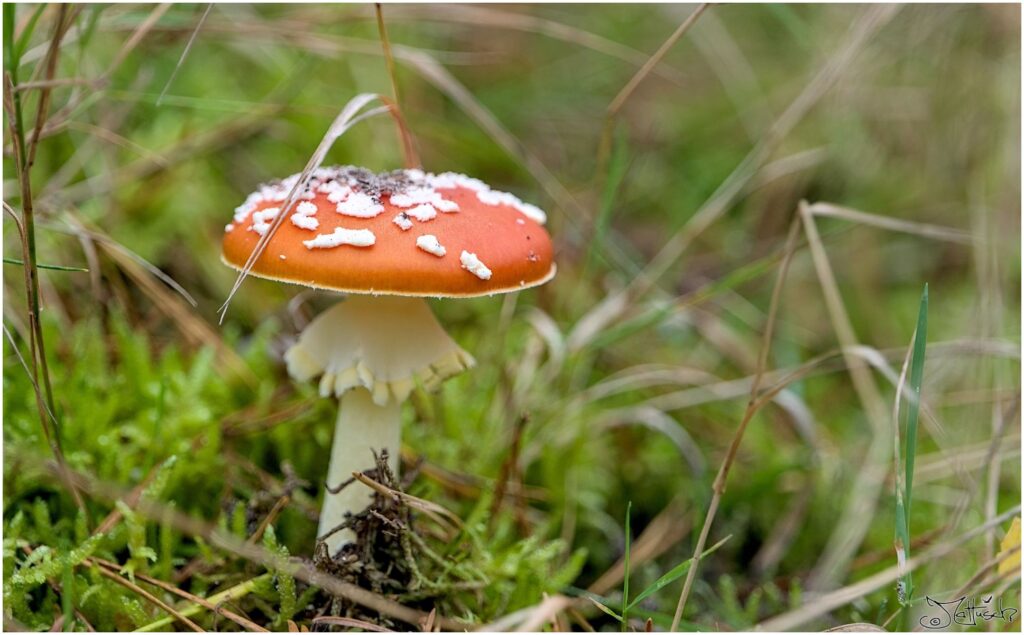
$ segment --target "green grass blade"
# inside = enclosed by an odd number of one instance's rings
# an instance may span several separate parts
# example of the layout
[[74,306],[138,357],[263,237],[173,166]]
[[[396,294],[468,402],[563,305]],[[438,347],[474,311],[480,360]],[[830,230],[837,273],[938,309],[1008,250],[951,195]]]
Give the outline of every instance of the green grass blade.
[[[10,72],[15,67],[13,33],[16,14],[16,5],[12,3],[5,3],[3,6],[3,21],[4,53],[5,69]],[[12,71],[12,78],[14,76]]]
[[[631,609],[645,599],[686,574],[693,562],[692,557],[678,565],[662,576],[637,596],[633,601],[629,603],[626,609]],[[700,556],[702,559],[715,551],[731,538],[731,535],[724,538],[712,546],[706,549]]]
[[628,630],[628,612],[630,607],[629,600],[630,564],[631,532],[631,501],[628,501],[625,522],[624,574],[621,616],[621,624],[623,632]]
[[[41,264],[36,263],[36,267],[40,269],[46,269],[60,271],[83,272],[87,272],[90,271],[86,268],[70,266],[57,265]],[[6,264],[9,264],[23,266],[24,262],[19,259],[5,257],[2,261]]]
[[910,385],[912,398],[908,401],[906,453],[906,501],[907,519],[909,524],[915,459],[918,423],[927,338],[928,287],[926,283],[921,299],[917,325],[915,333],[910,373]]
[[41,3],[36,9],[26,26],[23,32],[15,44],[14,49],[14,57],[12,64],[20,64],[20,60],[25,51],[39,19],[42,14],[44,9],[48,6],[47,3]]
[[[926,283],[921,299],[918,319],[913,339],[910,363],[909,394],[906,412],[906,440],[904,452],[904,476],[901,484],[897,470],[895,526],[897,557],[910,559],[911,530],[910,525],[912,492],[921,396],[927,336],[928,287]],[[898,600],[903,607],[909,606],[914,592],[912,574],[908,571],[901,577],[898,589]],[[895,450],[898,458],[900,451],[900,439],[897,433]]]

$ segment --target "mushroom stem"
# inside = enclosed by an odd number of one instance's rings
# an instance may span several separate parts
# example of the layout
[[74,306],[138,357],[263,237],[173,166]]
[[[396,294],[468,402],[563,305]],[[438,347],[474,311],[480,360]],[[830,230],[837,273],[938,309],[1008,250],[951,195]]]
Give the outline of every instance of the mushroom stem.
[[[401,407],[417,384],[427,390],[434,390],[446,379],[473,365],[473,359],[447,335],[423,298],[352,296],[324,312],[309,324],[285,356],[290,376],[302,382],[320,376],[320,394],[325,397],[335,394],[341,401],[332,448],[327,486],[333,488],[350,479],[353,472],[374,468],[373,451],[388,450],[392,469],[397,476],[401,429]],[[323,536],[344,522],[346,512],[359,513],[370,503],[370,491],[362,484],[351,484],[336,495],[325,490],[318,535]],[[331,554],[336,554],[339,547],[356,539],[352,531],[338,531],[325,538]]]
[[[401,439],[401,402],[391,399],[383,406],[375,404],[369,391],[360,387],[348,391],[340,398],[340,407],[335,429],[327,480],[327,487],[334,488],[351,479],[353,472],[362,472],[375,467],[374,454],[386,449],[389,455],[389,467],[397,476]],[[369,506],[372,491],[360,483],[351,483],[337,493],[325,492],[319,522],[318,536],[323,536],[344,522],[346,512],[357,512]],[[330,553],[334,554],[342,545],[355,540],[355,533],[348,528],[333,533],[325,538]]]

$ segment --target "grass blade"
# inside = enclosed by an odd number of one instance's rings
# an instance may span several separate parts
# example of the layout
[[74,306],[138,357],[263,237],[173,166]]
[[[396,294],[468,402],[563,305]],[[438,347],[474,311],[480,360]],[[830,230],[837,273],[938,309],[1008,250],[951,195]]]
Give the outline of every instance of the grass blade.
[[628,631],[628,612],[630,607],[629,600],[630,562],[631,532],[631,524],[630,520],[632,504],[630,500],[627,504],[625,523],[624,571],[621,617],[621,627],[623,632]]
[[[662,576],[638,595],[633,601],[629,603],[626,609],[631,609],[645,599],[681,577],[688,571],[694,559],[691,557],[678,565]],[[727,541],[733,536],[729,535],[710,547],[701,554],[702,559],[717,550]]]
[[916,446],[921,390],[927,338],[927,317],[929,297],[926,283],[921,299],[917,325],[915,333],[910,378],[911,398],[908,403],[907,418],[906,478],[906,504],[908,519],[910,514]]
[[[905,472],[901,484],[897,466],[896,491],[896,547],[898,564],[902,569],[910,556],[911,533],[910,526],[913,478],[917,447],[917,433],[919,420],[920,402],[927,337],[928,287],[926,283],[921,299],[917,324],[914,333],[910,360],[909,395],[906,413],[906,437],[904,465]],[[903,607],[908,606],[913,596],[913,583],[911,571],[907,570],[901,577],[897,587],[898,600]],[[897,431],[895,448],[897,460],[899,460],[899,435]],[[899,392],[897,398],[897,409],[899,406]]]
[[[44,269],[60,271],[83,272],[88,272],[89,268],[70,266],[43,264],[37,263],[36,267],[40,269]],[[24,262],[20,259],[3,257],[3,262],[6,264],[19,265],[23,266]]]
[[583,597],[593,604],[597,608],[604,613],[624,624],[626,623],[623,618],[603,603],[594,598],[589,595],[584,595]]

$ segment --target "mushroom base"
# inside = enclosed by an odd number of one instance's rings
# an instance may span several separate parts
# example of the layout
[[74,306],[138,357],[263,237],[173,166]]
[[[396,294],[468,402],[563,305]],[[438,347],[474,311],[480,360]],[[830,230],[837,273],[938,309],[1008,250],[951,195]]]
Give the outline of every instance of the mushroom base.
[[[351,479],[353,472],[362,472],[375,467],[374,454],[386,449],[389,454],[389,467],[397,476],[401,441],[401,403],[390,399],[384,406],[374,403],[371,393],[363,388],[356,388],[346,392],[340,399],[340,408],[335,429],[327,481],[327,487],[334,488]],[[362,510],[369,506],[373,492],[363,484],[356,482],[348,485],[335,495],[325,490],[317,536],[322,537],[345,521],[346,512]],[[355,533],[348,529],[342,529],[325,538],[330,554],[334,555],[340,547],[355,540]]]

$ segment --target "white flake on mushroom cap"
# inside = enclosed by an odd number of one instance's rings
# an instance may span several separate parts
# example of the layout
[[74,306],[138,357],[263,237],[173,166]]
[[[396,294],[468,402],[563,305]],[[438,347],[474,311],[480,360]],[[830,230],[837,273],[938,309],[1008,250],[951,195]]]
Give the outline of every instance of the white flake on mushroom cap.
[[[360,218],[373,218],[385,210],[380,199],[382,194],[390,195],[391,204],[407,209],[429,204],[437,212],[459,212],[459,206],[455,201],[447,199],[439,190],[464,188],[475,192],[479,201],[489,206],[508,205],[539,224],[546,223],[546,214],[536,206],[524,202],[514,195],[491,189],[484,181],[453,172],[435,174],[413,169],[376,175],[364,169],[350,166],[318,167],[298,194],[299,201],[311,201],[318,194],[326,194],[329,201],[335,204],[337,213]],[[243,223],[259,205],[266,202],[284,202],[302,175],[294,174],[282,180],[261,185],[257,191],[249,195],[244,203],[235,209],[234,223]],[[430,211],[423,207],[415,217],[428,216]],[[310,229],[311,221],[301,221],[303,229]],[[394,221],[404,229],[404,222]],[[367,187],[371,190],[364,192],[359,189]]]
[[296,207],[294,213],[289,217],[292,224],[302,229],[311,230],[316,230],[319,226],[319,222],[315,215],[318,210],[316,205],[308,201],[300,201]]
[[368,229],[361,229],[355,230],[342,227],[336,227],[332,234],[319,234],[314,238],[303,242],[307,249],[322,248],[333,248],[345,245],[349,245],[357,247],[368,247],[374,245],[376,241],[375,233]]
[[460,187],[475,191],[478,199],[483,203],[490,206],[507,205],[516,209],[532,220],[542,225],[546,223],[546,215],[539,207],[524,202],[512,194],[491,189],[486,183],[477,179],[460,174],[448,172],[439,175],[427,174],[422,179],[433,188],[448,189],[454,189]]
[[540,224],[546,223],[546,214],[536,206],[524,202],[514,195],[509,193],[495,190],[477,191],[477,197],[480,202],[490,206],[506,205],[519,211],[532,220]]
[[425,234],[417,237],[416,242],[417,247],[424,251],[439,257],[443,257],[446,253],[446,249],[439,242],[436,236],[429,234]]
[[428,204],[443,212],[454,212],[459,210],[458,204],[453,201],[447,200],[438,192],[431,187],[415,187],[400,193],[394,194],[390,197],[391,204],[399,207],[406,208]]
[[270,228],[270,221],[274,219],[280,212],[280,208],[276,207],[270,207],[256,212],[252,214],[253,223],[250,229],[262,236],[266,235]]
[[463,250],[460,255],[460,262],[462,267],[482,280],[489,280],[492,275],[492,271],[484,265],[484,263],[478,258],[476,254]]
[[438,175],[430,174],[424,175],[424,180],[429,183],[431,187],[445,189],[453,189],[461,187],[475,191],[485,191],[491,188],[481,180],[461,174],[450,172],[446,172]]
[[430,204],[425,203],[416,206],[409,209],[405,210],[405,214],[413,217],[422,222],[426,222],[435,218],[437,214],[437,210]]
[[394,217],[391,221],[404,231],[406,231],[412,228],[413,224],[406,213],[402,212]]
[[341,214],[361,218],[371,218],[375,217],[384,211],[384,207],[370,196],[361,192],[353,192],[342,201],[337,204],[336,211]]

